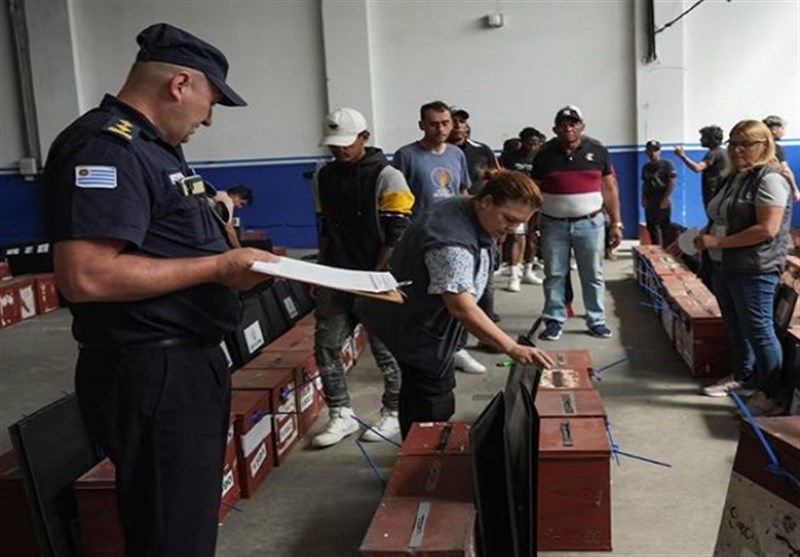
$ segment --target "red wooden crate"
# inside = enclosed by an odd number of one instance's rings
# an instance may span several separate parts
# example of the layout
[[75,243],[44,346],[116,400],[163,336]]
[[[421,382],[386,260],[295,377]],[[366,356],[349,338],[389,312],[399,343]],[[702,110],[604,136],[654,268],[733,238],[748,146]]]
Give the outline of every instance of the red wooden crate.
[[14,452],[10,451],[0,455],[0,502],[0,538],[4,554],[16,557],[37,557],[41,555],[31,515],[21,470],[18,465]]
[[469,432],[471,424],[467,422],[450,421],[452,422],[414,422],[402,446],[400,452],[401,456],[421,456],[438,454],[457,455],[470,455]]
[[273,424],[268,393],[263,391],[232,391],[231,413],[234,417],[234,426],[241,495],[244,499],[252,497],[274,467],[274,441]]
[[258,356],[245,365],[243,369],[269,369],[290,367],[294,369],[296,387],[295,391],[300,431],[300,436],[305,436],[311,429],[326,405],[319,370],[313,353],[302,351],[291,351],[287,352],[263,352]]
[[6,327],[36,315],[36,299],[34,281],[30,276],[1,280],[0,283],[0,327]]
[[539,385],[539,391],[550,389],[561,390],[594,389],[590,376],[586,369],[578,369],[562,368],[563,369],[552,368],[543,370]]
[[712,377],[720,377],[730,374],[730,348],[726,329],[718,306],[715,300],[680,297],[675,300],[677,314],[674,326],[674,342],[676,350],[688,365],[693,376]]
[[562,417],[566,418],[589,417],[606,419],[607,413],[599,391],[586,389],[573,391],[565,390],[549,390],[543,389],[537,392],[535,405],[540,418],[553,418]]
[[290,367],[282,368],[261,369],[257,368],[240,369],[232,375],[232,383],[234,391],[250,391],[265,392],[269,403],[269,411],[272,417],[274,435],[273,440],[274,447],[273,456],[275,465],[281,465],[299,440],[299,429],[295,389],[294,369]]
[[472,459],[469,455],[450,455],[410,456],[400,456],[395,463],[384,492],[384,497],[414,496],[472,503],[475,497],[473,488]]
[[39,315],[44,314],[60,308],[58,291],[56,285],[54,274],[38,274],[33,277],[34,278],[36,301],[36,310]]
[[579,418],[575,419],[543,418],[540,423],[538,490],[538,550],[543,551],[576,551],[611,550],[610,446],[605,428],[605,420],[598,418]]
[[227,437],[225,459],[223,469],[221,503],[219,513],[219,519],[221,523],[241,498],[241,487],[240,482],[235,437],[234,419],[232,415]]
[[364,557],[474,557],[476,553],[475,530],[476,512],[473,504],[432,499],[404,497],[383,498],[373,518],[360,548],[360,554]]
[[564,350],[560,351],[549,351],[547,352],[555,363],[555,368],[562,368],[578,370],[584,370],[590,373],[593,368],[591,356],[588,350]]

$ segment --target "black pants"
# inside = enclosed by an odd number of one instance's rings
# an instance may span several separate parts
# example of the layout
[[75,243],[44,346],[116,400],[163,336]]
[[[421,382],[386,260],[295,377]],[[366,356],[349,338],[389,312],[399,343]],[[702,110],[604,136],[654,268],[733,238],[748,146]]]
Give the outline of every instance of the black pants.
[[652,244],[657,245],[665,246],[669,235],[669,229],[671,222],[671,206],[664,209],[657,207],[645,209],[646,225]]
[[109,350],[81,349],[76,374],[76,394],[90,437],[104,449],[116,466],[117,505],[125,536],[127,557],[202,557],[214,555],[217,535],[222,473],[230,407],[230,378],[226,359],[219,347],[208,348],[132,349]]
[[455,413],[455,398],[453,390],[455,386],[454,369],[450,369],[442,378],[431,378],[430,372],[398,361],[402,371],[399,407],[399,420],[402,438],[405,439],[414,422],[446,421]]

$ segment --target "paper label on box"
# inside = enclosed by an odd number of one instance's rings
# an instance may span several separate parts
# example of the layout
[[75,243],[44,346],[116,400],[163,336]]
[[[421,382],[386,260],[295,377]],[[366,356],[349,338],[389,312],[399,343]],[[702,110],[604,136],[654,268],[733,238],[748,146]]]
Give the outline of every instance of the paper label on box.
[[24,254],[29,255],[34,253],[34,246],[25,246],[24,250]]
[[249,354],[253,353],[265,343],[262,330],[259,322],[257,321],[248,326],[243,331],[245,341]]
[[319,376],[318,374],[314,379],[314,383],[315,389],[321,393],[322,393],[323,389],[323,385],[320,374]]
[[233,424],[230,424],[228,430],[226,444],[229,444],[233,438],[234,434],[234,429]]
[[50,249],[50,244],[48,243],[42,243],[44,244],[39,244],[36,249],[37,254],[44,254],[49,253]]
[[20,297],[22,303],[21,310],[22,319],[25,319],[36,315],[35,297],[33,285],[25,287],[19,289]]
[[312,384],[308,383],[301,388],[300,393],[300,411],[304,412],[310,407],[311,407],[314,401],[314,396],[315,392]]
[[299,316],[299,312],[294,303],[293,299],[290,297],[284,297],[282,300],[284,306],[290,318],[294,320]]
[[227,473],[223,475],[222,482],[222,497],[224,498],[234,485],[234,472],[232,467]]
[[255,477],[262,466],[266,460],[267,456],[267,452],[266,443],[262,443],[259,448],[256,454],[250,464],[251,477]]
[[424,501],[419,504],[410,540],[408,546],[410,548],[422,547],[424,540],[425,528],[428,517],[430,513],[430,502]]
[[252,429],[245,434],[241,436],[242,448],[243,454],[247,457],[257,448],[258,444],[262,442],[272,431],[272,424],[271,415],[267,414],[262,417],[260,421],[255,424]]
[[278,453],[282,455],[291,444],[298,434],[298,429],[296,425],[296,420],[292,415],[284,424],[280,426],[280,431],[278,437],[279,441],[278,446],[279,446]]
[[229,368],[233,367],[233,361],[231,357],[230,353],[225,342],[226,341],[221,341],[220,346],[221,349],[226,359]]
[[579,380],[577,372],[575,370],[567,369],[563,369],[559,370],[544,370],[541,377],[540,383],[540,387],[549,388],[560,388],[571,389],[576,388],[579,384]]
[[20,249],[18,248],[8,248],[5,253],[7,256],[10,255],[19,255],[20,253]]
[[[278,410],[279,414],[288,415],[296,412],[296,403],[295,398],[292,393],[280,406]],[[289,384],[289,389],[294,390],[294,383]]]

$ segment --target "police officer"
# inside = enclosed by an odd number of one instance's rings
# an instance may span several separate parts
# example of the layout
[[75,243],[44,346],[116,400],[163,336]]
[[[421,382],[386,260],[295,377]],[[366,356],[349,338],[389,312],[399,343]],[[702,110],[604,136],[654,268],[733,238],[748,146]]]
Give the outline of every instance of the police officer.
[[106,95],[100,106],[79,118],[58,136],[50,150],[44,176],[58,287],[71,303],[74,336],[81,346],[76,371],[76,393],[91,438],[107,453],[116,466],[118,503],[128,556],[209,556],[214,554],[230,399],[229,366],[219,345],[224,333],[236,327],[241,312],[237,291],[251,288],[266,277],[248,270],[254,260],[275,260],[275,255],[252,249],[229,250],[209,202],[214,192],[187,166],[181,147],[201,125],[211,126],[213,104],[242,107],[247,103],[225,83],[229,63],[217,48],[180,29],[157,23],[138,34],[139,54],[118,96]]

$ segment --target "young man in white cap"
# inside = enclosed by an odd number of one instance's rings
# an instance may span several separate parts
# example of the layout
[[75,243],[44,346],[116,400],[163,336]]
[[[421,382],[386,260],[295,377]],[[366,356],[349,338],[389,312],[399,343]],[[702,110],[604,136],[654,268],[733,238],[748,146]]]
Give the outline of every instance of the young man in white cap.
[[[324,122],[321,144],[329,147],[334,159],[314,175],[314,191],[316,210],[319,221],[319,263],[341,268],[374,271],[384,270],[395,245],[409,223],[414,198],[402,173],[391,166],[380,149],[366,146],[370,136],[364,116],[353,108],[339,108],[328,115]],[[330,417],[325,429],[312,440],[314,447],[326,447],[337,443],[360,428],[351,407],[340,349],[346,337],[351,334],[358,320],[353,311],[356,296],[337,290],[318,288],[316,294],[315,356],[319,366]],[[384,378],[383,406],[380,419],[361,438],[367,441],[377,441],[384,437],[391,437],[399,433],[398,410],[400,383],[400,368],[392,355],[379,339],[370,334],[371,350]]]

